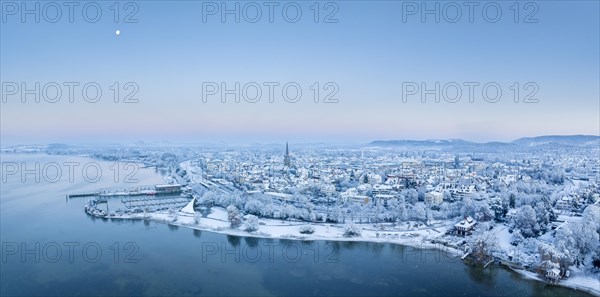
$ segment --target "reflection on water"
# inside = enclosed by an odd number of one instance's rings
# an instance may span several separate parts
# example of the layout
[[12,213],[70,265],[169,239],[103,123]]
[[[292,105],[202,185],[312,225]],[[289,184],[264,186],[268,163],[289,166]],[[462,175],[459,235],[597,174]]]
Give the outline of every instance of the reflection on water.
[[202,232],[201,230],[194,229],[193,232],[194,237],[198,238],[199,239],[201,238]]
[[254,248],[258,247],[259,243],[259,239],[254,237],[246,237],[244,238],[246,245],[248,245],[250,247],[254,247]]
[[[65,194],[92,191],[99,188],[115,186],[111,177],[92,184],[78,178],[72,183],[63,181],[56,183],[21,183],[19,177],[9,179],[0,190],[3,261],[0,267],[0,295],[45,296],[109,295],[114,296],[228,295],[245,296],[267,295],[422,296],[428,295],[499,296],[584,296],[584,294],[523,279],[512,272],[501,268],[483,269],[465,265],[458,259],[440,251],[422,250],[390,244],[359,242],[340,242],[277,240],[223,235],[144,220],[99,219],[86,215],[82,209],[85,199],[71,199],[65,203]],[[23,244],[31,250],[37,243],[46,248],[52,242],[60,244],[77,243],[72,260],[67,247],[61,248],[62,256],[53,262],[48,261],[52,250],[47,248],[45,256],[42,247],[40,258],[37,262],[34,254],[7,254],[5,247],[7,243]],[[86,158],[62,156],[18,155],[2,155],[2,161],[31,162],[88,162]],[[162,179],[154,173],[155,169],[141,169],[136,177],[144,184],[161,183]],[[82,256],[82,247],[87,244],[100,246],[101,254],[96,261],[91,261],[93,250],[87,258]],[[113,163],[96,161],[107,168]],[[138,249],[125,248],[132,242]]]
[[241,237],[229,235],[226,235],[227,240],[231,246],[235,247],[239,246],[241,241]]

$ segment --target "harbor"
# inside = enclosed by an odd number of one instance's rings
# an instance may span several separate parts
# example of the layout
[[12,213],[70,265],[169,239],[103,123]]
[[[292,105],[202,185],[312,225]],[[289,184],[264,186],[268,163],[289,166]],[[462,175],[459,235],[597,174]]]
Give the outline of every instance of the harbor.
[[113,217],[133,213],[144,213],[168,210],[177,210],[182,208],[188,204],[192,199],[189,187],[178,184],[162,184],[164,185],[140,186],[133,188],[109,188],[101,189],[95,192],[70,194],[66,195],[67,200],[77,198],[91,198],[87,202],[84,208],[85,212],[96,217]]
[[189,187],[184,186],[180,184],[163,184],[161,185],[156,185],[138,186],[134,188],[107,188],[101,189],[95,192],[85,193],[67,194],[65,198],[79,198],[101,196],[143,196],[166,195],[177,195],[181,194],[185,195],[190,192]]

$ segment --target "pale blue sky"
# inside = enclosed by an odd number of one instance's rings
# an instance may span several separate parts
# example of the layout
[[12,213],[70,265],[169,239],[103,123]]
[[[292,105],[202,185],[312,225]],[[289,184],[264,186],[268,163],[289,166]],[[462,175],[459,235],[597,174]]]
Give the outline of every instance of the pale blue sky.
[[[18,15],[6,15],[6,22],[1,23],[0,72],[2,82],[28,83],[99,82],[103,91],[101,102],[94,104],[86,103],[79,95],[74,103],[69,103],[65,93],[59,103],[21,103],[18,96],[9,96],[1,106],[1,144],[20,142],[134,141],[140,140],[207,141],[279,141],[283,140],[308,141],[364,142],[376,139],[403,139],[460,138],[477,141],[510,140],[524,136],[551,134],[600,134],[599,55],[599,1],[562,1],[538,2],[537,23],[513,22],[512,1],[499,3],[504,13],[497,23],[487,23],[476,8],[473,24],[464,15],[457,23],[421,21],[418,14],[402,22],[402,1],[362,1],[338,2],[337,23],[315,23],[309,2],[298,2],[304,13],[298,23],[288,23],[283,20],[280,9],[275,9],[275,22],[268,23],[265,7],[262,17],[257,23],[221,21],[219,16],[207,16],[207,22],[202,22],[202,1],[138,1],[137,23],[114,23],[109,1],[101,2],[102,18],[98,23],[87,23],[76,8],[74,23],[68,23],[66,9],[58,23],[34,22],[31,16],[23,23]],[[267,102],[266,86],[260,103],[221,103],[216,96],[202,103],[202,82],[227,82],[231,86],[237,81],[243,84],[250,82],[298,82],[304,91],[300,102],[292,104],[277,96],[274,103]],[[466,86],[458,103],[421,103],[416,96],[402,103],[402,82],[425,82],[432,86],[435,81],[446,82],[498,82],[504,93],[499,103],[487,103],[476,93],[474,104],[467,101]],[[137,104],[114,104],[109,86],[114,82],[135,82],[139,87]],[[309,87],[315,82],[335,82],[339,87],[337,104],[315,104]],[[536,104],[514,103],[510,86],[515,83],[535,82],[539,88]],[[519,18],[523,19],[530,12],[521,7]],[[328,12],[321,1],[321,19]],[[122,10],[121,19],[130,10]]]

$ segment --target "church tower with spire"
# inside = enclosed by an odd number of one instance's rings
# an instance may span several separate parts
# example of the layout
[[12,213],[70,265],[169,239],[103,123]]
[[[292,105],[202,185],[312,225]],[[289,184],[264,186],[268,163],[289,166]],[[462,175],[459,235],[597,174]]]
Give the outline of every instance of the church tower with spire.
[[285,166],[289,168],[291,164],[291,162],[289,152],[289,146],[287,141],[286,144],[286,149],[284,157],[284,166]]

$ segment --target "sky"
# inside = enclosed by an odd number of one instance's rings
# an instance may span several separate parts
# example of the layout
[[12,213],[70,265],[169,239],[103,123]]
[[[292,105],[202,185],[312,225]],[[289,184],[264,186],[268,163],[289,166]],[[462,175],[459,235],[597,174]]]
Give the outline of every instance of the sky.
[[2,1],[0,27],[0,68],[2,99],[0,114],[1,146],[19,143],[172,141],[193,142],[227,141],[232,142],[337,142],[358,143],[390,139],[464,139],[474,141],[510,141],[521,137],[543,135],[600,134],[600,9],[598,1],[566,1],[520,2],[515,6],[514,1],[476,2],[471,8],[465,2],[395,1],[280,2],[276,5],[261,1],[148,1],[128,2],[98,1],[91,3],[74,1],[71,12],[66,2]]

